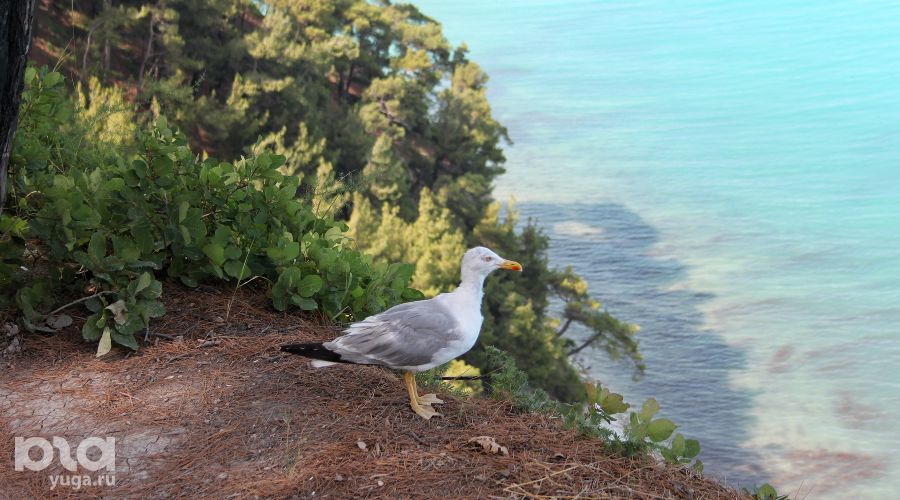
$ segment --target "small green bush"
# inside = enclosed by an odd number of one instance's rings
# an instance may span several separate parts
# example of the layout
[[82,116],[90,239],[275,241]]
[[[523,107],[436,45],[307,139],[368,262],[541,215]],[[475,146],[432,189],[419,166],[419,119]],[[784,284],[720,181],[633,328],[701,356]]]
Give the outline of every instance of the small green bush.
[[789,500],[789,496],[779,494],[775,488],[766,482],[765,484],[753,488],[752,491],[746,488],[742,488],[742,492],[753,500]]
[[494,397],[511,401],[520,410],[530,412],[543,412],[559,416],[567,427],[575,428],[581,433],[605,438],[613,452],[628,456],[657,451],[669,464],[688,465],[701,472],[704,464],[695,458],[700,454],[700,441],[685,438],[682,434],[674,432],[677,427],[671,420],[664,418],[654,418],[659,411],[659,406],[655,399],[648,399],[643,405],[640,412],[629,412],[624,428],[624,436],[620,437],[611,431],[608,425],[617,419],[615,415],[625,415],[631,406],[624,402],[623,396],[591,383],[586,384],[588,400],[586,405],[562,403],[552,399],[543,390],[531,388],[524,373],[517,368],[511,356],[493,346],[486,349],[489,362],[489,382],[484,382]]
[[151,127],[138,133],[133,145],[114,146],[91,140],[86,127],[65,123],[72,115],[72,104],[63,91],[61,75],[45,70],[28,69],[20,126],[12,160],[12,214],[0,218],[0,295],[8,302],[11,291],[27,328],[44,330],[67,322],[46,316],[62,290],[90,296],[84,303],[91,312],[82,329],[85,340],[99,341],[98,355],[109,351],[112,342],[137,350],[136,334],[166,311],[160,301],[164,278],[176,279],[190,287],[215,279],[243,284],[258,277],[270,283],[273,305],[281,311],[293,306],[306,311],[320,311],[335,320],[357,320],[397,303],[422,296],[408,286],[414,267],[402,264],[380,265],[353,248],[344,223],[317,215],[306,201],[297,198],[299,179],[279,172],[285,157],[265,152],[233,163],[198,158],[189,148],[186,138],[160,117]]

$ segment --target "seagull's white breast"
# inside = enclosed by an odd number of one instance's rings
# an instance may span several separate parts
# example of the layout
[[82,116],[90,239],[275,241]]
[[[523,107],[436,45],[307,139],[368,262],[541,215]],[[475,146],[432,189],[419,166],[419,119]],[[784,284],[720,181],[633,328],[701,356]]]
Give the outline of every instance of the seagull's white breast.
[[458,290],[454,292],[439,295],[436,299],[451,312],[458,324],[457,329],[457,339],[451,342],[444,348],[435,353],[430,364],[434,366],[438,366],[456,358],[469,351],[475,344],[479,335],[483,321],[483,317],[481,313],[481,294],[468,293],[464,290]]

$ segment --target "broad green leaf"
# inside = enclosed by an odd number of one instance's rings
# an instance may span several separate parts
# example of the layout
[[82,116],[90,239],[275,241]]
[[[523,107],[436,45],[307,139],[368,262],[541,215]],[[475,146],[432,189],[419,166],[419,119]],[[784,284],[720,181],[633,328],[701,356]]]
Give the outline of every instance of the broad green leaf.
[[97,326],[97,322],[101,314],[93,314],[87,318],[82,328],[82,335],[85,340],[92,341],[96,341],[102,336],[102,329]]
[[148,166],[146,162],[142,159],[135,159],[132,163],[132,170],[126,172],[125,179],[127,184],[129,181],[128,174],[133,173],[138,179],[138,183],[143,179],[145,179],[148,171]]
[[130,262],[138,260],[141,256],[141,252],[136,243],[129,238],[114,236],[111,238],[113,246],[113,254],[124,261]]
[[228,259],[235,260],[239,260],[243,254],[240,248],[233,245],[230,245],[225,248],[225,255]]
[[118,333],[128,336],[141,330],[145,327],[145,323],[140,314],[139,307],[135,305],[135,311],[129,311],[129,314],[126,323],[122,325],[115,325],[113,331],[114,336],[113,340],[116,340],[115,334]]
[[316,275],[305,275],[297,286],[297,291],[300,296],[306,298],[311,297],[321,289],[323,283],[321,278]]
[[651,420],[654,415],[659,412],[659,406],[657,402],[654,398],[649,398],[644,404],[640,413],[640,419],[646,422]]
[[113,341],[115,341],[117,344],[125,346],[133,350],[138,350],[138,346],[137,341],[132,333],[122,333],[113,331],[111,336]]
[[140,184],[141,180],[135,172],[129,170],[123,173],[123,178],[126,184],[130,187],[136,187]]
[[156,300],[147,301],[143,304],[148,317],[153,318],[158,318],[164,316],[166,312],[165,306],[161,302]]
[[192,208],[189,210],[186,218],[182,224],[190,233],[192,240],[201,240],[206,234],[206,227],[202,220],[200,209]]
[[757,488],[755,493],[755,497],[760,500],[776,500],[778,495],[777,491],[774,487],[767,483]]
[[275,246],[277,247],[270,247],[266,248],[266,255],[271,259],[276,262],[284,260],[284,251],[282,248]]
[[626,412],[630,405],[624,403],[622,394],[612,393],[608,393],[601,402],[601,408],[607,413],[611,415]]
[[142,253],[142,254],[147,255],[153,252],[155,244],[154,240],[153,233],[145,228],[134,226],[131,230],[131,234],[135,242]]
[[676,456],[683,456],[685,449],[685,439],[682,434],[678,433],[673,439],[671,446],[672,453]]
[[223,225],[219,225],[216,229],[213,238],[214,241],[224,246],[231,240],[232,231],[228,227]]
[[114,177],[107,180],[103,188],[109,191],[120,191],[126,188],[126,184],[123,178],[119,177]]
[[629,415],[629,425],[632,431],[632,432],[636,432],[640,426],[640,422],[638,414],[632,411]]
[[148,287],[141,292],[140,296],[146,299],[158,299],[162,294],[162,283],[157,280],[153,280]]
[[324,236],[326,240],[334,242],[339,241],[345,236],[340,226],[335,226],[330,228],[325,232]]
[[217,266],[221,266],[225,262],[226,258],[225,253],[225,248],[221,245],[217,243],[209,243],[202,248],[204,252],[213,264]]
[[268,215],[265,211],[261,210],[256,214],[253,219],[254,223],[259,224],[257,225],[262,225],[266,223],[268,219]]
[[693,458],[700,454],[701,448],[699,441],[695,439],[686,439],[685,443],[683,455],[688,458]]
[[178,227],[183,239],[184,239],[185,244],[190,245],[192,241],[191,235],[189,229],[184,225],[179,225]]
[[315,300],[305,298],[295,294],[291,298],[291,302],[297,306],[302,310],[308,311],[315,310],[319,307]]
[[300,246],[299,242],[290,241],[285,243],[283,251],[283,260],[292,260],[298,257],[300,252]]
[[190,205],[187,201],[183,201],[179,204],[178,213],[178,222],[183,222],[187,216]]
[[88,221],[94,214],[94,210],[90,207],[86,205],[80,205],[74,210],[72,210],[70,214],[73,219],[80,221]]
[[44,78],[43,82],[45,87],[50,88],[54,87],[63,80],[63,76],[57,72],[49,72]]
[[273,302],[273,306],[276,310],[281,311],[285,311],[288,306],[288,298],[284,295],[273,295],[272,300]]
[[656,419],[649,423],[648,428],[648,435],[653,442],[659,442],[664,441],[669,438],[677,426],[669,419],[662,418],[660,419]]
[[106,254],[106,239],[104,234],[100,231],[95,231],[91,237],[88,248],[88,253],[92,260],[98,264],[102,261]]
[[147,272],[143,272],[140,276],[137,281],[134,292],[135,294],[139,293],[148,287],[152,283],[153,279],[152,275]]
[[239,280],[242,280],[250,276],[250,271],[244,264],[244,262],[235,260],[230,260],[223,267],[226,273],[230,276]]

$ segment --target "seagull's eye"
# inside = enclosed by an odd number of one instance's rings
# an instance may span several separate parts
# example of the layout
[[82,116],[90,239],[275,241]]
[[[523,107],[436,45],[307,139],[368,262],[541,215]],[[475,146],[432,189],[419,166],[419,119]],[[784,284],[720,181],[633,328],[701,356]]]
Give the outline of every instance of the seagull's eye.
[[486,256],[482,259],[484,259],[484,261],[489,262],[493,260],[494,259],[490,256]]

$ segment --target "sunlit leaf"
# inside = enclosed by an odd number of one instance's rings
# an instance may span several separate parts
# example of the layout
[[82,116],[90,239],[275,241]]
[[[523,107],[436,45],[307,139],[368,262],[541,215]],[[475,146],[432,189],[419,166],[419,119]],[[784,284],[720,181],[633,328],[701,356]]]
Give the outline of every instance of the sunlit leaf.
[[98,358],[110,352],[112,346],[111,331],[109,327],[103,329],[103,331],[98,344],[96,355]]

